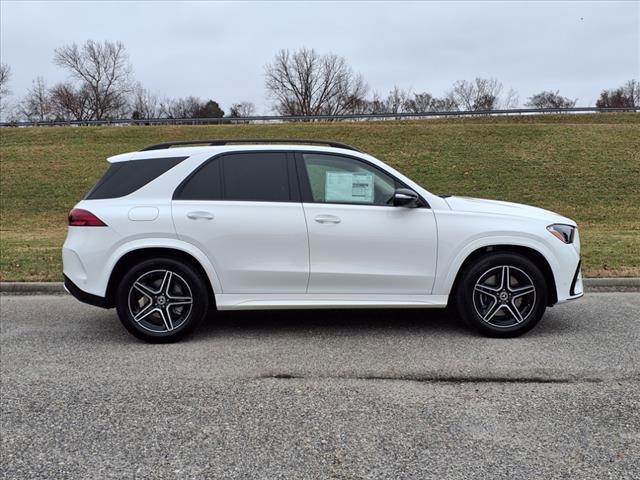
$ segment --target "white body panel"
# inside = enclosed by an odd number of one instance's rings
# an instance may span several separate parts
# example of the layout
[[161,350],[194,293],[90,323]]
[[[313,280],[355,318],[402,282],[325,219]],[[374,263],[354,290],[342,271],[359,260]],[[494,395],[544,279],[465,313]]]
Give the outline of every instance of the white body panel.
[[[558,303],[571,299],[570,288],[580,257],[580,245],[578,237],[573,244],[564,244],[548,232],[546,226],[555,223],[577,225],[572,220],[539,208],[505,202],[457,197],[448,197],[447,202],[453,209],[435,212],[438,222],[440,239],[447,239],[439,243],[438,263],[441,267],[433,290],[433,294],[446,294],[450,291],[460,267],[469,255],[480,248],[491,246],[512,246],[527,247],[541,254],[550,266],[555,280]],[[583,294],[581,288],[576,296]]]
[[335,294],[365,294],[426,295],[431,293],[436,271],[437,234],[433,211],[425,208],[405,208],[377,206],[317,204],[304,204],[304,211],[307,219],[309,239],[310,273],[308,293]]
[[[223,293],[284,293],[297,294],[306,292],[309,275],[309,253],[305,218],[301,203],[201,201],[173,201],[172,205],[174,222],[179,238],[185,242],[193,245],[205,253],[220,278]],[[189,218],[189,213],[197,213],[199,218]]]
[[[545,229],[552,223],[575,225],[573,221],[541,209],[516,204],[455,197],[444,199],[430,193],[384,163],[366,154],[329,147],[244,145],[233,146],[173,148],[170,156],[184,156],[189,158],[128,196],[105,200],[82,200],[75,207],[90,211],[106,223],[107,227],[70,227],[63,249],[64,274],[84,292],[100,297],[106,296],[110,277],[118,261],[127,253],[150,248],[174,249],[190,255],[201,265],[208,278],[220,309],[357,307],[444,307],[461,265],[475,250],[492,246],[517,246],[530,248],[544,257],[553,273],[558,302],[581,296],[581,280],[577,281],[573,296],[570,291],[580,256],[579,238],[571,244],[564,244]],[[173,192],[186,177],[206,160],[219,153],[278,150],[323,152],[357,157],[377,166],[419,193],[429,203],[429,208],[418,208],[302,203],[172,201]],[[131,153],[112,157],[111,162],[167,157],[166,149]],[[340,223],[316,222],[315,217],[322,216],[339,217]],[[190,212],[211,215],[211,219],[186,217]]]

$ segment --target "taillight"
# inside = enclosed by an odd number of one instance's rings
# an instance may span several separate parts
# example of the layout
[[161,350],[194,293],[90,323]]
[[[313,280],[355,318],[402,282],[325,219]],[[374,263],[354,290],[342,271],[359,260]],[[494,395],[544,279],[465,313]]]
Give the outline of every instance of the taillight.
[[69,212],[68,221],[68,225],[71,226],[99,227],[108,226],[93,214],[87,210],[74,208]]

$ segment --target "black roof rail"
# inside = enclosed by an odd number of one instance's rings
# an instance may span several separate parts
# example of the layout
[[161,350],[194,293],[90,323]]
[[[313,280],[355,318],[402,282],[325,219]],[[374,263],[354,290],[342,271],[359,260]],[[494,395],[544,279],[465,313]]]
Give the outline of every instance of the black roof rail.
[[315,144],[338,148],[346,149],[359,152],[359,150],[352,146],[338,142],[322,140],[289,138],[239,138],[237,139],[220,139],[168,142],[151,145],[144,148],[139,151],[145,151],[167,149],[176,146],[202,145],[213,146],[218,146],[231,144],[250,143],[283,143],[306,144]]

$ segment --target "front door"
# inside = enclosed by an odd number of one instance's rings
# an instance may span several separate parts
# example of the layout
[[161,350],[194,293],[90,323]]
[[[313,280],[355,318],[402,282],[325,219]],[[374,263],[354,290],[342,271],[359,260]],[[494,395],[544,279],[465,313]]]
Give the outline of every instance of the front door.
[[374,166],[355,158],[319,153],[301,153],[303,195],[306,197],[303,205],[309,233],[310,269],[308,293],[319,294],[364,294],[427,295],[431,293],[436,267],[437,232],[433,211],[426,206],[415,208],[396,207],[392,205],[395,189],[403,185],[386,173]]

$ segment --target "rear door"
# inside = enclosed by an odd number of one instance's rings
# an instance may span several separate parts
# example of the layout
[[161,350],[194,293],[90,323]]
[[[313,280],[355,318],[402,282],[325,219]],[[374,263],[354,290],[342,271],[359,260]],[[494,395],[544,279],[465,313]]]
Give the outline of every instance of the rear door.
[[308,294],[364,294],[427,295],[431,293],[436,269],[437,231],[433,212],[425,203],[418,208],[393,207],[393,196],[396,188],[405,186],[384,171],[360,159],[338,155],[311,152],[298,154],[304,209],[308,225],[310,256],[310,274]]
[[172,204],[174,222],[179,237],[201,249],[211,261],[221,282],[224,293],[305,293],[309,272],[307,230],[296,177],[294,156],[286,152],[262,151],[249,151],[218,156],[207,161],[176,190]]

